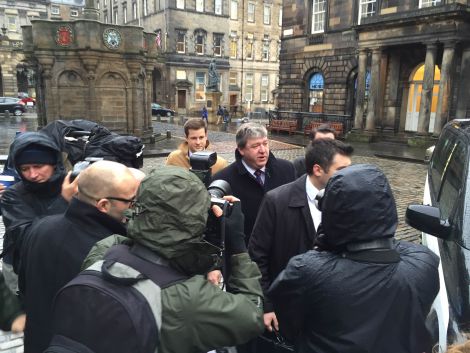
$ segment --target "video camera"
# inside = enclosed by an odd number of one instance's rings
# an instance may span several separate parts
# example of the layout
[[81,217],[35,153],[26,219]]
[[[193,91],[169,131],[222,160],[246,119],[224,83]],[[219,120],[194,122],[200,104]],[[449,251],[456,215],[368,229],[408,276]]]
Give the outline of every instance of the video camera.
[[70,182],[73,182],[75,179],[79,174],[93,163],[99,161],[104,160],[104,158],[98,157],[86,157],[85,160],[77,162],[73,167],[72,174],[71,172],[70,178]]
[[216,245],[223,249],[225,240],[224,217],[230,216],[233,204],[223,199],[223,197],[232,193],[229,183],[223,180],[216,180],[210,183],[211,177],[211,167],[217,162],[217,153],[215,152],[202,151],[191,154],[190,159],[190,171],[197,175],[205,185],[211,197],[211,206],[216,205],[222,209],[223,213],[222,217],[219,218],[215,217],[211,210],[206,226],[205,239],[211,243]]

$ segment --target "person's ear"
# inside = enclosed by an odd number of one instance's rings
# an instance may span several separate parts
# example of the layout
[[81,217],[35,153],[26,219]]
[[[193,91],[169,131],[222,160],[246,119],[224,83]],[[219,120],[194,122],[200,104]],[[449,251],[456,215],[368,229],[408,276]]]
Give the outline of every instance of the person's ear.
[[96,208],[101,212],[106,213],[108,213],[111,206],[110,201],[107,199],[103,198],[103,199],[98,200],[96,204]]
[[321,176],[323,174],[323,170],[321,166],[317,164],[314,164],[313,169],[313,175],[317,177]]

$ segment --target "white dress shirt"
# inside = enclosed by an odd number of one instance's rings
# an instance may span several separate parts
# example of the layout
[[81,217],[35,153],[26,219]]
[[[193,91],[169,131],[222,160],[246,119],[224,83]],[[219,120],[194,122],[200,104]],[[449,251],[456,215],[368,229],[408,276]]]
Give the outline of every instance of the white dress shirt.
[[306,183],[306,190],[309,207],[312,218],[314,224],[315,230],[317,230],[319,225],[321,222],[321,211],[316,207],[315,202],[315,198],[319,192],[319,191],[312,183],[307,174]]
[[[247,171],[256,179],[257,178],[255,174],[256,170],[247,165],[247,164],[242,158],[242,162]],[[264,185],[265,181],[266,178],[265,173],[266,168],[265,166],[261,168],[258,169],[262,171],[262,172],[260,176],[263,182]]]

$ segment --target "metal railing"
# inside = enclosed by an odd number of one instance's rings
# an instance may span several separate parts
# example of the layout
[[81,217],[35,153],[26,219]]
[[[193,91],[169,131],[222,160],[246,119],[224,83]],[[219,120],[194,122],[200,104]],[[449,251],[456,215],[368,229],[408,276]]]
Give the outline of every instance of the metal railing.
[[269,110],[269,121],[274,120],[297,120],[297,132],[303,132],[305,127],[311,122],[331,123],[335,122],[339,122],[343,124],[344,132],[345,133],[349,132],[353,127],[353,117],[349,115],[332,114],[324,113],[300,112],[295,111],[291,111]]

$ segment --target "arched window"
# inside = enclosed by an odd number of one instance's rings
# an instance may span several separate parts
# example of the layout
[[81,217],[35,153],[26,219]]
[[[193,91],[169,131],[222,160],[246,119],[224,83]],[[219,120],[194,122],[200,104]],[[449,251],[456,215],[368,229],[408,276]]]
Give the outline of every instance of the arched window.
[[310,77],[309,84],[309,112],[319,113],[323,113],[323,99],[324,79],[322,73],[315,73]]

